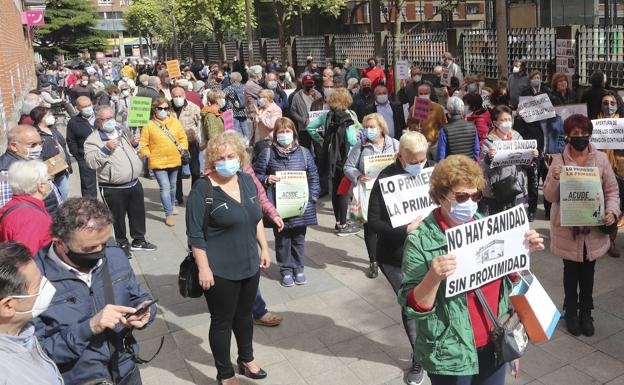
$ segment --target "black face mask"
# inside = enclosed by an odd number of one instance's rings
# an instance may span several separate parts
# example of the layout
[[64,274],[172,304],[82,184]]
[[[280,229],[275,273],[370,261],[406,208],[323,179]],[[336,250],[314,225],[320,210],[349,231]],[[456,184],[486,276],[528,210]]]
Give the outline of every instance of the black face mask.
[[374,68],[375,67],[375,63],[369,63],[368,66],[369,64],[369,68]]
[[97,265],[98,261],[104,257],[105,253],[105,249],[92,253],[80,253],[73,251],[66,246],[66,256],[78,267],[87,269],[91,269]]
[[283,76],[279,76],[279,80],[283,82],[284,80],[285,82],[285,75],[281,75]]
[[585,150],[588,146],[590,141],[590,137],[588,136],[581,136],[579,137],[571,137],[567,139],[567,142],[577,151],[581,152]]
[[304,85],[304,87],[303,87],[305,91],[309,91],[315,86],[311,85],[307,84],[309,85]]
[[362,86],[361,91],[364,95],[368,95],[372,92],[372,88],[370,87],[363,87]]

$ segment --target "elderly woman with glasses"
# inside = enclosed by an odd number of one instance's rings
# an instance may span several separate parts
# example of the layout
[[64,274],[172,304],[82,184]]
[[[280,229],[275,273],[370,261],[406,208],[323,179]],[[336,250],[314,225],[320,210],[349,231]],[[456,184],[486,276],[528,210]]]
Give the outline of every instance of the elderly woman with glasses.
[[[430,179],[430,196],[439,207],[423,220],[417,228],[407,236],[403,258],[403,280],[398,299],[408,316],[416,320],[416,341],[414,345],[414,357],[428,373],[432,385],[447,384],[476,384],[503,385],[505,380],[505,366],[495,359],[494,348],[489,338],[490,329],[486,321],[487,317],[473,290],[447,298],[445,294],[445,279],[456,271],[456,257],[449,253],[444,231],[482,217],[477,212],[477,203],[481,198],[484,185],[484,179],[479,165],[471,159],[460,154],[448,157],[437,165]],[[509,307],[509,295],[513,284],[509,277],[503,277],[484,285],[480,288],[487,302],[498,316]],[[543,239],[533,229],[525,234],[531,251],[543,250]],[[448,313],[450,308],[453,313],[451,318]]]

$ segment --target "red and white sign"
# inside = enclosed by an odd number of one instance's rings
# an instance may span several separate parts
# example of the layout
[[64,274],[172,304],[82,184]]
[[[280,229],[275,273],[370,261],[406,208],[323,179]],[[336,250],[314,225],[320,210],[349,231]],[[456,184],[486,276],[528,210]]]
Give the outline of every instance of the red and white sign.
[[31,10],[23,12],[22,13],[22,24],[26,24],[30,26],[38,26],[45,25],[44,16],[44,11],[38,10]]

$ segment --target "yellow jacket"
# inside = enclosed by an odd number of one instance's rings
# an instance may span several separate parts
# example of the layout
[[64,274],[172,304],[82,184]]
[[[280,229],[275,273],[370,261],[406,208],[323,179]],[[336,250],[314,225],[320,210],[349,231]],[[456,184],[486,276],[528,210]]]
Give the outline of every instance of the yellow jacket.
[[135,80],[136,78],[136,73],[135,69],[131,66],[129,65],[127,65],[123,67],[120,72],[123,74],[127,74],[130,79]]
[[[181,165],[181,154],[173,142],[152,120],[141,130],[140,147],[139,157],[145,156],[149,157],[149,161],[148,165],[150,169],[162,169],[178,167]],[[170,114],[168,118],[163,121],[157,118],[154,118],[160,125],[167,129],[176,140],[181,147],[188,150],[188,142],[186,134],[181,122]]]

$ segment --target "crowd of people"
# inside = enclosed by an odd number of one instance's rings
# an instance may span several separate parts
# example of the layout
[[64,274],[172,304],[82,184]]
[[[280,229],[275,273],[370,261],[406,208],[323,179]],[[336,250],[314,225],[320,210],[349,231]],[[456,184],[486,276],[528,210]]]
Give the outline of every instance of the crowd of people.
[[[55,65],[37,69],[37,87],[24,98],[20,121],[8,131],[8,148],[0,158],[0,347],[9,354],[0,366],[11,384],[140,384],[138,349],[131,330],[148,326],[157,314],[152,296],[141,287],[128,262],[133,252],[158,250],[147,238],[145,199],[141,178],[157,180],[165,225],[174,227],[181,205],[186,207],[186,231],[211,319],[209,337],[219,384],[239,384],[235,372],[257,380],[268,376],[253,355],[253,325],[278,326],[283,318],[268,310],[259,290],[260,271],[272,263],[264,228],[272,228],[281,285],[286,288],[307,284],[305,251],[307,227],[317,225],[317,205],[320,198],[330,194],[336,236],[350,236],[362,232],[369,259],[368,278],[375,279],[381,270],[401,304],[405,330],[414,354],[403,379],[408,385],[421,384],[426,370],[433,384],[504,384],[506,366],[496,355],[488,333],[492,326],[473,291],[446,298],[442,282],[456,270],[456,257],[448,253],[445,230],[526,203],[529,222],[536,218],[542,180],[544,215],[551,225],[551,252],[563,259],[564,319],[572,335],[594,335],[592,312],[595,259],[605,254],[620,257],[615,241],[619,225],[623,224],[620,198],[624,184],[623,150],[599,151],[590,141],[594,118],[619,118],[624,112],[623,99],[606,87],[606,78],[600,71],[591,76],[591,87],[578,97],[566,75],[526,71],[524,62],[516,60],[509,78],[487,85],[483,74],[464,74],[450,53],[446,53],[430,75],[414,64],[409,78],[395,91],[392,71],[385,71],[374,57],[360,70],[349,60],[320,66],[311,56],[300,73],[275,58],[250,67],[237,60],[220,65],[191,62],[180,65],[181,77],[171,78],[164,63],[82,63],[77,70]],[[561,226],[559,180],[563,165],[599,167],[604,197],[604,226]],[[392,226],[378,179],[403,174],[418,177],[425,168],[433,168],[429,195],[438,207],[431,214],[400,227]],[[527,123],[517,111],[520,97],[545,94],[556,105],[586,103],[587,114]],[[306,201],[298,215],[281,218],[277,190],[283,172],[305,173]],[[530,165],[492,166],[498,142],[532,139],[538,142]],[[481,287],[486,302],[500,315],[509,307],[508,294],[519,278],[513,273]],[[150,121],[142,127],[128,126],[129,105],[134,96],[151,98]],[[351,221],[352,195],[358,185],[370,185],[366,223]],[[378,175],[366,173],[365,158],[385,154],[396,157]],[[75,170],[77,164],[82,198],[69,198],[69,175]],[[525,235],[531,251],[543,250],[543,238],[532,229]],[[419,99],[431,101],[426,118],[413,111]],[[232,332],[239,348],[236,369],[229,358]],[[66,113],[70,116],[64,134],[58,118]],[[191,178],[191,191],[185,195],[182,186],[185,178]]]

